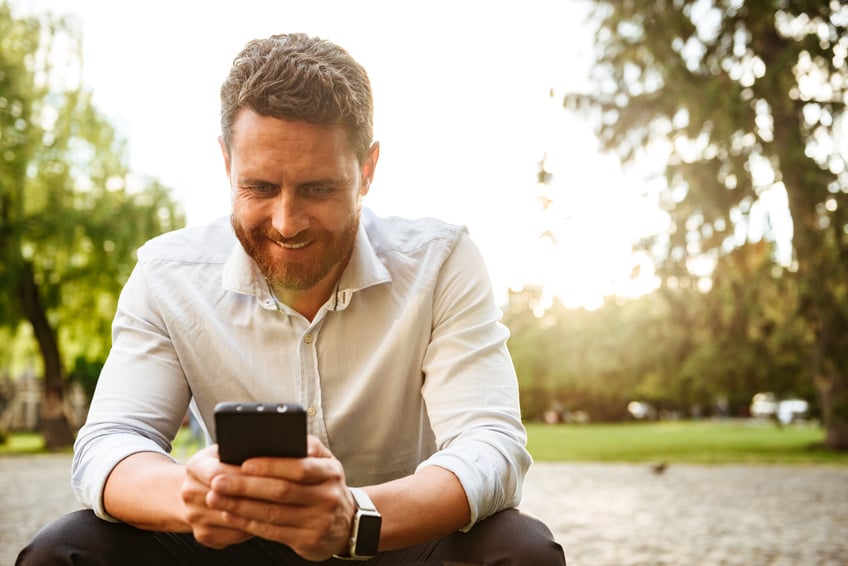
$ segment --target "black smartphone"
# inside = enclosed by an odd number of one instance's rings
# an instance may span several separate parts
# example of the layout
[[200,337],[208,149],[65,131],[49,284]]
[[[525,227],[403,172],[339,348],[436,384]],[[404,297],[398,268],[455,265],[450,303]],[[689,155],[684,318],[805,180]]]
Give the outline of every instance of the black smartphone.
[[224,402],[216,405],[214,412],[219,458],[222,462],[239,465],[245,460],[252,457],[305,457],[307,452],[306,441],[307,433],[306,414],[302,406],[289,403],[254,403]]

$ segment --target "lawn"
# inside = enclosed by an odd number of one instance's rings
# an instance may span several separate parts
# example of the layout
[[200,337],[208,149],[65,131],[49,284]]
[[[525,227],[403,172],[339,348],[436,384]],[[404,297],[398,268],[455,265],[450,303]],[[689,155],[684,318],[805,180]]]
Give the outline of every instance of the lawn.
[[742,463],[777,464],[833,464],[848,465],[848,453],[834,453],[821,449],[824,434],[821,428],[811,425],[798,425],[779,427],[774,423],[752,420],[737,420],[719,421],[705,420],[701,421],[685,421],[617,424],[561,425],[528,424],[528,448],[536,461],[606,461],[641,462]]
[[9,435],[5,442],[0,443],[0,455],[13,454],[31,454],[45,451],[43,437],[37,433],[15,433]]
[[[778,428],[774,423],[750,420],[719,421],[707,420],[645,423],[566,425],[527,424],[528,436],[528,449],[536,461],[659,462],[724,464],[729,463],[783,464],[825,464],[848,465],[848,452],[838,453],[829,452],[820,448],[824,435],[821,428],[811,425],[796,425]],[[9,454],[36,453],[44,451],[42,438],[37,434],[12,434],[6,443],[0,444],[0,455]],[[174,444],[174,456],[183,461],[199,447],[191,437],[187,428],[180,432]]]

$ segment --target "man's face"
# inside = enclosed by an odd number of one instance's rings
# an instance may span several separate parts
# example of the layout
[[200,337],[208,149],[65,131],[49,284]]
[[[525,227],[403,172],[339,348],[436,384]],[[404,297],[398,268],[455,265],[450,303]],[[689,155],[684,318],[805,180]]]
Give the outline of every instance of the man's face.
[[351,254],[358,226],[363,197],[367,192],[376,164],[378,152],[375,144],[364,164],[360,166],[341,127],[330,129],[300,121],[288,121],[260,115],[248,109],[242,109],[234,122],[230,151],[222,146],[233,199],[232,221],[235,232],[245,250],[254,260],[276,292],[295,296],[317,287],[328,290],[335,285]]

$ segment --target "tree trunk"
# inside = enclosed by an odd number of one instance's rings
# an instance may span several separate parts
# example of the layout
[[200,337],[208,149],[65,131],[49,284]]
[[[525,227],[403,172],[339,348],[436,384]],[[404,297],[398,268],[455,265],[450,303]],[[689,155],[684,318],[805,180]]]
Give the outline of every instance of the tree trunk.
[[825,446],[834,450],[848,450],[848,422],[843,419],[837,422],[831,422],[826,431]]
[[31,263],[24,261],[21,265],[22,271],[18,287],[18,297],[26,317],[31,324],[42,355],[44,366],[44,378],[41,408],[41,428],[47,449],[54,450],[68,447],[73,444],[74,435],[64,409],[64,372],[55,331],[50,325],[42,303]]
[[826,430],[825,447],[835,450],[848,450],[848,387],[832,372],[826,372],[830,375],[820,376],[816,380],[816,385],[820,400],[822,421]]
[[[801,296],[799,313],[812,331],[809,346],[808,366],[820,399],[822,424],[826,432],[825,447],[836,450],[848,450],[848,376],[844,369],[848,322],[840,303],[843,293],[838,289],[847,275],[840,259],[845,254],[842,227],[835,223],[826,227],[821,224],[820,206],[828,196],[828,186],[835,178],[833,174],[823,169],[806,154],[807,144],[798,125],[802,121],[803,104],[786,93],[785,98],[772,100],[774,142],[771,148],[779,158],[781,175],[787,192],[793,228],[793,244],[797,261]],[[785,39],[778,36],[773,26],[766,26],[762,31],[764,45],[768,44],[771,48],[759,51],[769,69],[775,65],[775,61],[784,51]]]

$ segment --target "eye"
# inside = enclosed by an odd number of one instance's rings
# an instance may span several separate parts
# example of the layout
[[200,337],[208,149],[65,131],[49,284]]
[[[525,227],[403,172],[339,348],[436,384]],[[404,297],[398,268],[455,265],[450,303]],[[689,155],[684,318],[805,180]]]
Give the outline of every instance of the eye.
[[274,185],[270,184],[265,184],[261,183],[259,184],[251,184],[242,186],[243,190],[256,196],[269,196],[277,193],[278,187]]
[[313,185],[306,188],[305,191],[308,196],[316,198],[323,198],[331,196],[335,192],[335,188],[331,186],[321,185]]

